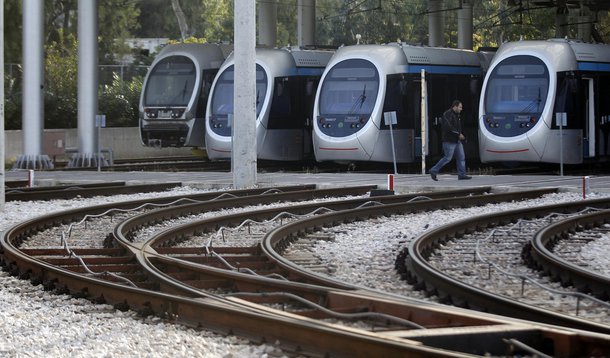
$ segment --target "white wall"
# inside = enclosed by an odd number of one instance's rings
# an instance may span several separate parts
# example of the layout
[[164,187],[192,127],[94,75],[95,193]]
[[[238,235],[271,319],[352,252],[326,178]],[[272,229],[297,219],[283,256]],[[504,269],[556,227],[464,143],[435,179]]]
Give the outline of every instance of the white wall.
[[[191,148],[163,148],[161,149],[146,147],[142,144],[140,140],[138,127],[119,127],[115,128],[101,128],[100,141],[102,149],[111,149],[115,160],[116,159],[175,156],[183,156],[192,155]],[[69,160],[69,155],[64,154],[65,149],[77,150],[78,144],[77,129],[48,129],[44,130],[45,142],[43,145],[43,154],[48,154],[50,158],[59,161]],[[23,134],[21,130],[7,130],[5,133],[5,158],[7,166],[12,166],[18,156],[23,154]]]

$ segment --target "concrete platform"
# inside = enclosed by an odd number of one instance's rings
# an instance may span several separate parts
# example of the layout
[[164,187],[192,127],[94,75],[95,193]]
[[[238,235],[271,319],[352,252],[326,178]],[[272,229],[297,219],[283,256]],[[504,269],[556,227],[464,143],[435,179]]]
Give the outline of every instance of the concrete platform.
[[[399,193],[430,191],[469,187],[491,186],[499,190],[551,187],[555,187],[564,191],[583,193],[583,177],[577,176],[527,175],[476,175],[470,180],[458,180],[456,175],[440,174],[437,181],[433,181],[429,175],[415,174],[399,174],[394,176],[394,190]],[[180,182],[184,185],[202,188],[233,188],[233,175],[229,172],[138,172],[74,171],[35,171],[33,175],[35,185],[56,185],[74,183],[94,183],[118,181],[123,181],[134,184],[153,183]],[[384,174],[341,173],[257,173],[257,186],[269,186],[307,184],[315,184],[321,187],[352,186],[359,185],[376,185],[381,189],[387,189],[388,175]],[[604,176],[590,176],[588,180],[590,193],[610,193],[610,177]],[[5,172],[6,180],[27,180],[30,173],[26,170],[11,170]]]

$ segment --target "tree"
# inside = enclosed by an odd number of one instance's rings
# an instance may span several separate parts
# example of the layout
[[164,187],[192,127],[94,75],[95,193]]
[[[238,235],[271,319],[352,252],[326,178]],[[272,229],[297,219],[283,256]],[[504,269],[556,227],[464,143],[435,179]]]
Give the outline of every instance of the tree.
[[77,42],[74,35],[61,36],[63,41],[50,43],[46,49],[45,69],[46,69],[44,98],[45,104],[45,128],[71,128],[76,127],[77,117]]
[[99,2],[98,12],[99,22],[98,30],[99,46],[99,64],[113,64],[127,54],[131,54],[132,50],[126,44],[124,40],[132,36],[132,31],[139,26],[137,21],[140,11],[134,2],[122,0],[105,0]]
[[[99,64],[114,63],[116,58],[120,58],[132,50],[123,41],[131,35],[131,31],[139,26],[137,21],[139,14],[139,9],[132,1],[118,0],[107,0],[98,2],[98,14]],[[46,43],[55,42],[69,46],[67,36],[77,36],[78,6],[78,0],[54,0],[50,2],[46,2],[45,13]]]
[[4,0],[4,43],[5,63],[9,64],[12,63],[16,64],[21,62],[22,45],[21,41],[22,25],[22,21],[21,0]]
[[[215,10],[207,5],[213,5],[222,8],[232,7],[232,1],[180,0],[181,1],[173,0],[169,2],[165,0],[139,0],[136,5],[140,10],[140,15],[138,21],[141,26],[133,32],[136,37],[151,37],[177,39],[185,39],[189,37],[207,37],[207,31],[206,14],[210,14],[210,19],[215,19]],[[223,16],[220,23],[215,21],[213,25],[219,27],[223,27],[227,24]],[[230,20],[232,26],[232,16]],[[180,25],[181,21],[183,28]]]
[[201,0],[202,7],[199,15],[202,21],[201,23],[202,31],[201,36],[207,39],[211,42],[218,42],[222,41],[227,42],[233,42],[233,20],[234,14],[233,1],[219,0]]
[[[76,126],[77,106],[77,69],[76,22],[77,0],[55,0],[45,3],[45,90],[44,94],[45,110],[45,128],[69,128]],[[110,63],[132,51],[121,41],[130,36],[131,30],[137,26],[137,16],[139,12],[134,3],[121,0],[106,0],[98,6],[99,23],[98,38],[100,39],[99,54],[99,64]],[[5,0],[5,57],[8,63],[20,64],[22,55],[22,17],[21,0]],[[21,86],[22,79],[20,66],[14,64],[5,76],[5,115],[6,129],[21,129]]]
[[187,38],[191,36],[191,34],[189,31],[189,27],[184,13],[180,5],[180,0],[171,0],[172,8],[177,20],[180,29],[181,37],[183,41]]
[[[318,43],[328,45],[355,44],[355,34],[362,34],[362,43],[385,43],[399,39],[405,42],[427,44],[428,26],[427,8],[428,0],[389,0],[385,1],[373,0],[316,0],[317,11],[316,34]],[[492,0],[488,1],[473,1],[474,27],[474,49],[484,46],[497,46],[503,42],[521,39],[545,39],[555,37],[555,16],[556,8],[552,6],[542,7],[533,7],[526,1],[515,1],[516,5],[509,6],[507,0]],[[457,10],[462,2],[458,0],[444,0],[442,14],[445,24],[444,32],[446,47],[457,47]],[[605,43],[610,43],[610,23],[607,11],[598,13],[596,26]],[[576,38],[575,26],[571,26],[570,37]],[[572,8],[571,13],[575,15],[576,10]]]
[[99,112],[105,114],[107,118],[107,126],[114,127],[138,126],[139,108],[139,100],[143,82],[141,77],[135,77],[129,81],[124,81],[115,73],[113,79],[112,84],[101,86],[99,92]]

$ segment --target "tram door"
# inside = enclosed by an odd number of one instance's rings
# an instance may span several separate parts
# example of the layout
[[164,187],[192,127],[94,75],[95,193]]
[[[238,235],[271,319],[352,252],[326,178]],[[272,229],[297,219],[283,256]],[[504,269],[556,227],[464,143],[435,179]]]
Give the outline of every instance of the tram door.
[[586,103],[585,104],[585,126],[583,136],[583,148],[584,152],[583,154],[585,158],[591,158],[596,156],[596,142],[595,109],[595,101],[594,82],[593,78],[583,78],[583,87],[585,94]]

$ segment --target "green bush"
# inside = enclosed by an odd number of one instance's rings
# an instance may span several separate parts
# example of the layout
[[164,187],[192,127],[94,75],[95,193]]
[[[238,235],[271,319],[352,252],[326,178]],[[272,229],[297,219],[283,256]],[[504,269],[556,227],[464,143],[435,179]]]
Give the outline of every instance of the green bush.
[[139,107],[139,100],[143,81],[141,77],[134,77],[131,81],[127,82],[120,79],[119,75],[115,73],[113,77],[112,85],[104,85],[100,87],[98,102],[99,113],[106,115],[106,125],[109,127],[126,127],[138,125]]

